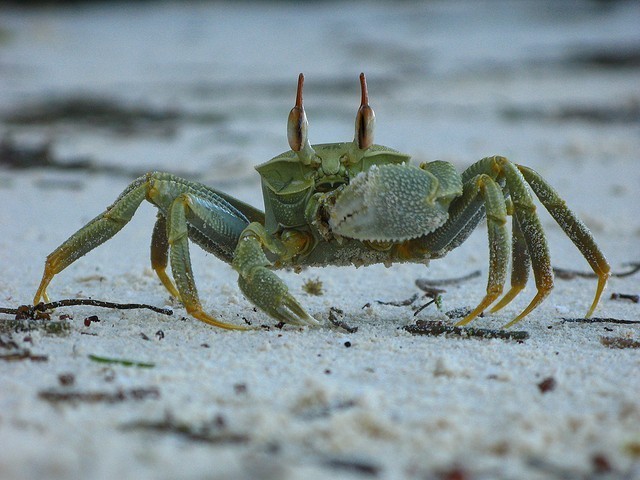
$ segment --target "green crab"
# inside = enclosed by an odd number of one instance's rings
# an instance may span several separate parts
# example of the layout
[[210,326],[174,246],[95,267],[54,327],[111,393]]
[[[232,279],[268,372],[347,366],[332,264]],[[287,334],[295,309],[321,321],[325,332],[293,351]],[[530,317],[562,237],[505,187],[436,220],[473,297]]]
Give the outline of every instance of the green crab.
[[[375,116],[369,104],[365,75],[360,74],[361,102],[355,121],[355,139],[351,142],[311,145],[308,139],[308,125],[302,98],[304,76],[300,73],[295,104],[288,117],[288,141],[291,149],[256,167],[261,175],[265,212],[210,187],[161,172],[150,172],[131,183],[113,204],[68,239],[47,257],[43,277],[33,301],[48,300],[46,290],[53,277],[79,258],[115,235],[132,217],[144,199],[159,209],[151,241],[151,264],[165,288],[183,304],[189,314],[206,323],[228,329],[245,329],[249,327],[224,322],[205,312],[200,302],[190,261],[189,240],[228,263],[239,273],[239,288],[254,305],[282,323],[314,325],[319,323],[299,304],[273,270],[281,268],[300,269],[305,266],[390,264],[397,262],[429,263],[462,244],[483,218],[488,219],[489,269],[486,296],[458,325],[467,324],[495,302],[492,313],[508,304],[524,287],[532,269],[538,291],[526,308],[505,326],[511,326],[526,316],[546,298],[554,284],[547,243],[530,191],[535,194],[589,263],[598,278],[596,293],[587,317],[595,310],[610,274],[610,267],[587,227],[580,221],[551,186],[537,172],[498,156],[483,158],[459,174],[450,163],[439,161],[411,165],[407,154],[373,143]],[[506,279],[511,255],[511,288],[499,301]],[[506,224],[511,216],[511,238]],[[166,271],[170,263],[173,282]]]

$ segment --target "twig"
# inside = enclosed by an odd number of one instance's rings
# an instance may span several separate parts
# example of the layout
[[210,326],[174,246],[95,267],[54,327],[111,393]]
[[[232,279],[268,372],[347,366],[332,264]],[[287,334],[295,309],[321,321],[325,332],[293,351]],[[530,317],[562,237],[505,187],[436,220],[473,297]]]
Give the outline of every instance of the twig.
[[481,271],[477,270],[461,277],[448,278],[442,279],[416,279],[415,283],[417,287],[427,292],[429,287],[450,285],[454,285],[471,279],[477,277],[481,275]]
[[612,318],[594,317],[592,318],[562,318],[562,323],[567,323],[571,322],[574,323],[602,323],[625,324],[640,324],[640,321],[632,320],[618,319]]
[[429,298],[436,299],[446,292],[446,290],[442,288],[433,287],[425,285],[420,286],[420,288],[425,292],[424,296]]
[[192,441],[202,442],[212,444],[243,444],[250,441],[250,437],[246,434],[227,431],[224,425],[224,417],[216,417],[210,422],[197,426],[175,420],[171,414],[167,414],[163,420],[157,421],[138,420],[120,425],[120,429],[124,431],[132,431],[137,430],[166,433],[178,435]]
[[91,299],[66,299],[57,301],[45,303],[41,302],[36,305],[22,305],[17,308],[10,308],[0,307],[0,313],[20,316],[19,320],[28,318],[33,319],[38,318],[38,314],[60,307],[75,306],[91,306],[116,309],[148,309],[158,313],[171,316],[173,313],[172,309],[162,308],[146,304],[130,303],[123,304]]
[[324,461],[325,465],[333,469],[349,471],[355,474],[376,477],[381,470],[379,466],[372,463],[356,460],[337,458],[331,458]]
[[28,360],[40,362],[44,362],[48,361],[48,355],[35,355],[31,353],[29,349],[24,349],[22,350],[14,351],[7,354],[0,354],[0,360],[5,361],[17,361]]
[[631,302],[635,303],[640,303],[640,295],[636,294],[613,293],[612,293],[610,299],[615,300],[621,299],[633,301]]
[[55,404],[63,402],[78,403],[78,402],[91,403],[107,403],[112,404],[130,400],[135,401],[140,401],[150,399],[156,399],[160,398],[160,392],[156,386],[151,387],[146,387],[126,389],[119,389],[113,392],[98,391],[80,392],[74,392],[51,390],[43,390],[38,392],[38,398]]
[[416,300],[419,298],[419,294],[417,293],[411,297],[407,299],[398,301],[387,301],[375,300],[375,302],[381,305],[394,306],[406,306],[410,305]]
[[633,340],[629,338],[617,337],[611,337],[601,336],[600,339],[601,344],[609,348],[616,349],[623,349],[627,348],[640,349],[640,341]]
[[[586,272],[560,268],[556,267],[553,267],[554,274],[557,278],[565,280],[569,280],[577,277],[584,278],[595,278],[598,276],[593,272]],[[624,272],[612,272],[610,276],[619,278],[633,275],[640,270],[640,262],[628,262],[622,265],[631,267],[630,271]]]
[[452,335],[464,338],[476,337],[477,338],[498,338],[508,340],[524,340],[529,338],[529,333],[525,331],[512,331],[478,328],[472,328],[452,326],[439,321],[429,321],[419,320],[413,325],[408,325],[403,328],[414,335],[428,335],[433,336],[448,335]]
[[629,266],[633,268],[627,272],[615,272],[611,274],[612,276],[617,277],[624,277],[632,275],[639,271],[640,271],[640,262],[629,262],[622,264],[625,266]]
[[335,307],[331,307],[329,313],[329,321],[335,326],[344,330],[349,333],[354,333],[358,331],[358,327],[349,326],[344,320],[338,319],[338,315],[342,316],[345,314],[342,310]]
[[419,307],[414,311],[414,317],[416,316],[423,310],[430,305],[437,302],[437,296],[436,298],[432,298],[430,301]]

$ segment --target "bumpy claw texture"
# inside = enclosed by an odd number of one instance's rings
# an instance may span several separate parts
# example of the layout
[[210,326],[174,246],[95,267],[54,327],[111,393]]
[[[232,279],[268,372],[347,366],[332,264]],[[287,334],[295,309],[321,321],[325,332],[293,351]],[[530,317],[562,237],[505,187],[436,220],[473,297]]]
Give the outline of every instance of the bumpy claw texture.
[[299,325],[319,325],[318,321],[311,317],[289,292],[288,288],[277,275],[267,268],[271,266],[264,252],[260,236],[265,233],[261,226],[252,224],[246,231],[238,244],[232,265],[239,274],[238,284],[244,294],[254,305],[280,321],[287,323]]
[[443,224],[448,217],[447,203],[439,201],[439,180],[430,173],[413,166],[404,164],[373,166],[365,172],[359,173],[339,195],[337,199],[329,221],[330,228],[338,235],[359,240],[400,242],[427,234]]
[[245,276],[239,276],[238,285],[243,293],[254,305],[278,320],[289,324],[310,326],[321,324],[317,320],[310,316],[305,310],[289,292],[288,288],[280,278],[272,271],[264,267],[256,267]]

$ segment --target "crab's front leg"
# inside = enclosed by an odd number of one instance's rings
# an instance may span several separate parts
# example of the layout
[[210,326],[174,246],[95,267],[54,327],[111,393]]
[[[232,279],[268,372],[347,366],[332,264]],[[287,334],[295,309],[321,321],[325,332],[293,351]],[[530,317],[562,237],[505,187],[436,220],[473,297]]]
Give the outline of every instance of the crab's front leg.
[[42,300],[49,302],[47,289],[53,278],[78,259],[86,254],[112,237],[124,227],[131,219],[140,205],[145,199],[147,192],[147,177],[141,177],[128,186],[111,206],[70,237],[47,257],[41,282],[35,294],[33,302],[35,305]]
[[288,256],[288,249],[284,244],[270,236],[261,223],[253,222],[242,233],[234,255],[232,266],[239,274],[238,284],[243,293],[254,305],[278,320],[286,323],[300,325],[316,325],[320,323],[309,315],[294,297],[290,294],[287,286],[270,268],[272,264],[264,253],[265,248],[278,257]]
[[[170,280],[161,275],[165,268],[158,269],[154,261],[154,255],[163,250],[158,249],[154,253],[154,244],[152,240],[152,264],[166,288],[173,293],[177,293],[180,300],[190,315],[199,320],[211,325],[226,329],[243,330],[247,327],[222,322],[205,312],[200,301],[192,269],[189,248],[189,224],[197,223],[206,224],[220,223],[216,216],[215,211],[207,200],[191,193],[182,193],[171,204],[166,221],[167,241],[172,274],[175,281],[175,289],[173,289]],[[154,236],[154,241],[158,238]]]
[[[151,249],[151,265],[166,288],[183,303],[189,314],[206,323],[226,329],[244,329],[248,327],[222,322],[205,312],[200,302],[190,261],[189,239],[230,264],[241,233],[249,223],[249,219],[262,220],[261,212],[233,198],[209,188],[168,174],[153,172],[137,179],[108,208],[64,242],[47,257],[42,280],[34,298],[34,304],[43,299],[48,301],[47,288],[53,278],[78,259],[111,238],[130,221],[140,204],[146,199],[158,207],[160,211],[152,236]],[[173,282],[165,272],[170,262]]]

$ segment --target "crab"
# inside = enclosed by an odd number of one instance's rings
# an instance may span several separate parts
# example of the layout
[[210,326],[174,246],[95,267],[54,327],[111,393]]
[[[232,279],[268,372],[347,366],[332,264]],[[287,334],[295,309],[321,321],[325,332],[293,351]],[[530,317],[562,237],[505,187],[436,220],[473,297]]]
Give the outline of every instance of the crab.
[[[237,271],[240,290],[254,305],[278,321],[300,325],[316,325],[320,323],[304,309],[273,270],[287,267],[298,271],[306,266],[391,264],[401,262],[430,263],[462,244],[485,217],[488,225],[489,267],[486,295],[457,325],[466,325],[493,304],[492,313],[504,307],[522,291],[532,269],[537,292],[526,308],[504,327],[513,326],[541,304],[553,288],[553,275],[548,247],[533,199],[532,191],[589,263],[598,279],[596,293],[586,316],[593,314],[610,275],[610,266],[587,228],[568,207],[556,191],[536,171],[499,156],[484,157],[459,174],[449,162],[435,161],[414,165],[407,154],[373,143],[375,116],[369,104],[365,75],[360,75],[361,103],[356,116],[354,141],[311,145],[308,138],[308,123],[302,99],[304,76],[299,74],[295,105],[289,114],[287,127],[289,150],[256,167],[261,177],[265,212],[210,187],[161,172],[146,173],[128,186],[113,204],[70,237],[47,257],[42,279],[33,301],[48,300],[47,289],[53,277],[84,255],[112,237],[129,222],[144,199],[159,208],[151,240],[151,265],[163,285],[197,320],[226,329],[248,329],[245,325],[229,324],[204,311],[200,301],[190,261],[189,240],[229,264]],[[510,289],[501,299],[511,258]],[[507,224],[511,216],[511,241]],[[166,271],[170,263],[172,280]]]

